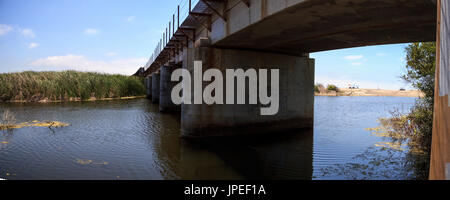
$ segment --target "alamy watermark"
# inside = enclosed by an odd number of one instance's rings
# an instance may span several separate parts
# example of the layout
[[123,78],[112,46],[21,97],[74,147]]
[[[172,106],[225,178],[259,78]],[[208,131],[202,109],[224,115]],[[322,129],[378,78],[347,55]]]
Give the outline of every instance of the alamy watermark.
[[[268,69],[262,69],[257,70],[248,68],[245,72],[243,69],[226,69],[226,76],[225,74],[226,85],[225,89],[226,95],[224,99],[224,77],[221,71],[217,69],[208,69],[203,74],[202,65],[202,61],[194,61],[193,103],[192,100],[192,78],[190,72],[185,69],[176,69],[171,76],[171,81],[181,81],[172,89],[171,96],[173,103],[177,105],[184,104],[205,104],[209,105],[218,104],[225,104],[229,105],[236,104],[241,105],[246,104],[246,79],[249,80],[248,90],[249,104],[254,105],[258,104],[258,100],[262,106],[260,111],[261,115],[276,115],[279,110],[279,69],[270,69],[271,80],[270,89],[270,97],[268,93]],[[213,81],[203,89],[203,81]]]

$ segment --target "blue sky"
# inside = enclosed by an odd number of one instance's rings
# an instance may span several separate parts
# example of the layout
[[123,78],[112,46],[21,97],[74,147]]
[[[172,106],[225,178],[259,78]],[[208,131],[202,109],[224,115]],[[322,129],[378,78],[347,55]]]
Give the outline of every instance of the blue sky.
[[412,89],[410,85],[401,80],[400,76],[406,73],[405,48],[408,44],[396,44],[394,45],[383,45],[345,49],[314,53],[309,55],[316,60],[315,77],[316,83],[321,83],[325,85],[330,84],[335,84],[341,87],[345,87],[349,84],[353,84],[357,85],[361,88],[384,89],[392,89],[397,90],[400,88]]
[[[77,70],[127,74],[131,74],[146,63],[171,18],[171,14],[175,13],[176,7],[180,0],[163,1],[159,0],[0,0],[0,73],[30,70],[40,71],[45,70],[58,70],[73,69]],[[398,44],[338,50],[310,54],[316,61],[316,82],[324,84],[336,84],[342,88],[350,84],[356,84],[363,88],[397,89],[408,86],[398,78],[404,71],[405,44]]]

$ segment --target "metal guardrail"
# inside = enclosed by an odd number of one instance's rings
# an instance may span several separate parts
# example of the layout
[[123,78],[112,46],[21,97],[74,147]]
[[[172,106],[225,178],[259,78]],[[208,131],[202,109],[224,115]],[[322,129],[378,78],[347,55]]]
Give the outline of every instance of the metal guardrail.
[[161,53],[177,31],[183,22],[188,18],[190,13],[193,9],[200,1],[201,0],[180,0],[180,1],[176,10],[172,15],[172,18],[168,24],[168,26],[165,30],[160,40],[154,50],[148,61],[144,67],[144,71],[146,71],[153,63],[158,57],[160,53]]

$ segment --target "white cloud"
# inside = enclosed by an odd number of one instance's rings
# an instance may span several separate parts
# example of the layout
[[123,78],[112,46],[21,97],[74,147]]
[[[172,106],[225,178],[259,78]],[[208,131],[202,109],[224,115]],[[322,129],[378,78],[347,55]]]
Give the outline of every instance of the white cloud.
[[0,36],[4,35],[11,31],[13,28],[10,26],[4,24],[0,24]]
[[35,32],[34,34],[33,30],[29,29],[23,29],[20,31],[22,35],[28,38],[35,38]]
[[37,43],[31,43],[28,45],[30,50],[31,49],[38,47],[40,45]]
[[0,24],[0,36],[7,34],[7,33],[12,31],[16,31],[22,35],[23,36],[27,38],[35,38],[36,36],[33,30],[28,28],[22,29],[24,28],[17,27],[17,26],[13,28],[14,27],[4,24]]
[[89,28],[85,30],[84,33],[84,34],[89,35],[95,35],[100,33],[101,32],[97,29]]
[[117,74],[132,75],[141,67],[147,62],[147,58],[138,58],[118,59],[107,61],[95,60],[91,60],[87,58],[83,55],[76,55],[70,54],[63,56],[51,56],[46,58],[42,58],[34,61],[29,64],[30,67],[41,68],[44,70],[54,70],[58,71],[65,70],[73,70],[82,71],[99,72],[113,74]]
[[126,21],[129,22],[134,21],[135,17],[136,16],[130,16],[126,18]]
[[105,54],[108,56],[111,57],[118,55],[117,54],[116,52],[109,52]]
[[349,60],[358,60],[363,58],[365,56],[361,55],[351,55],[344,57],[344,59]]

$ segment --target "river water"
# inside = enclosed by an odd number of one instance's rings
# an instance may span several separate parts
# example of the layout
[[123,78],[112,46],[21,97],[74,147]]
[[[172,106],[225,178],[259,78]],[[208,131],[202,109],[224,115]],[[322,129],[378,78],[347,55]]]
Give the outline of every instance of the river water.
[[[215,140],[195,141],[180,139],[180,130],[179,116],[159,113],[157,105],[153,105],[146,99],[45,104],[0,104],[0,112],[7,109],[13,113],[18,122],[38,121],[58,121],[71,124],[63,128],[29,127],[0,132],[0,178],[11,179],[117,179],[121,180],[138,179],[317,179],[405,179],[411,176],[411,169],[403,169],[400,163],[388,162],[396,166],[388,166],[384,163],[377,163],[376,167],[364,167],[361,155],[371,149],[371,155],[384,157],[391,154],[374,149],[374,144],[383,140],[365,129],[379,126],[377,118],[390,116],[389,111],[397,109],[406,113],[414,103],[416,98],[392,97],[315,97],[315,124],[314,129],[262,137],[234,138]],[[383,176],[359,177],[359,175],[376,174],[384,169]],[[404,154],[395,154],[400,161]],[[410,170],[399,173],[399,169]],[[350,168],[345,165],[349,163],[353,163]],[[363,171],[354,165],[363,167]]]

